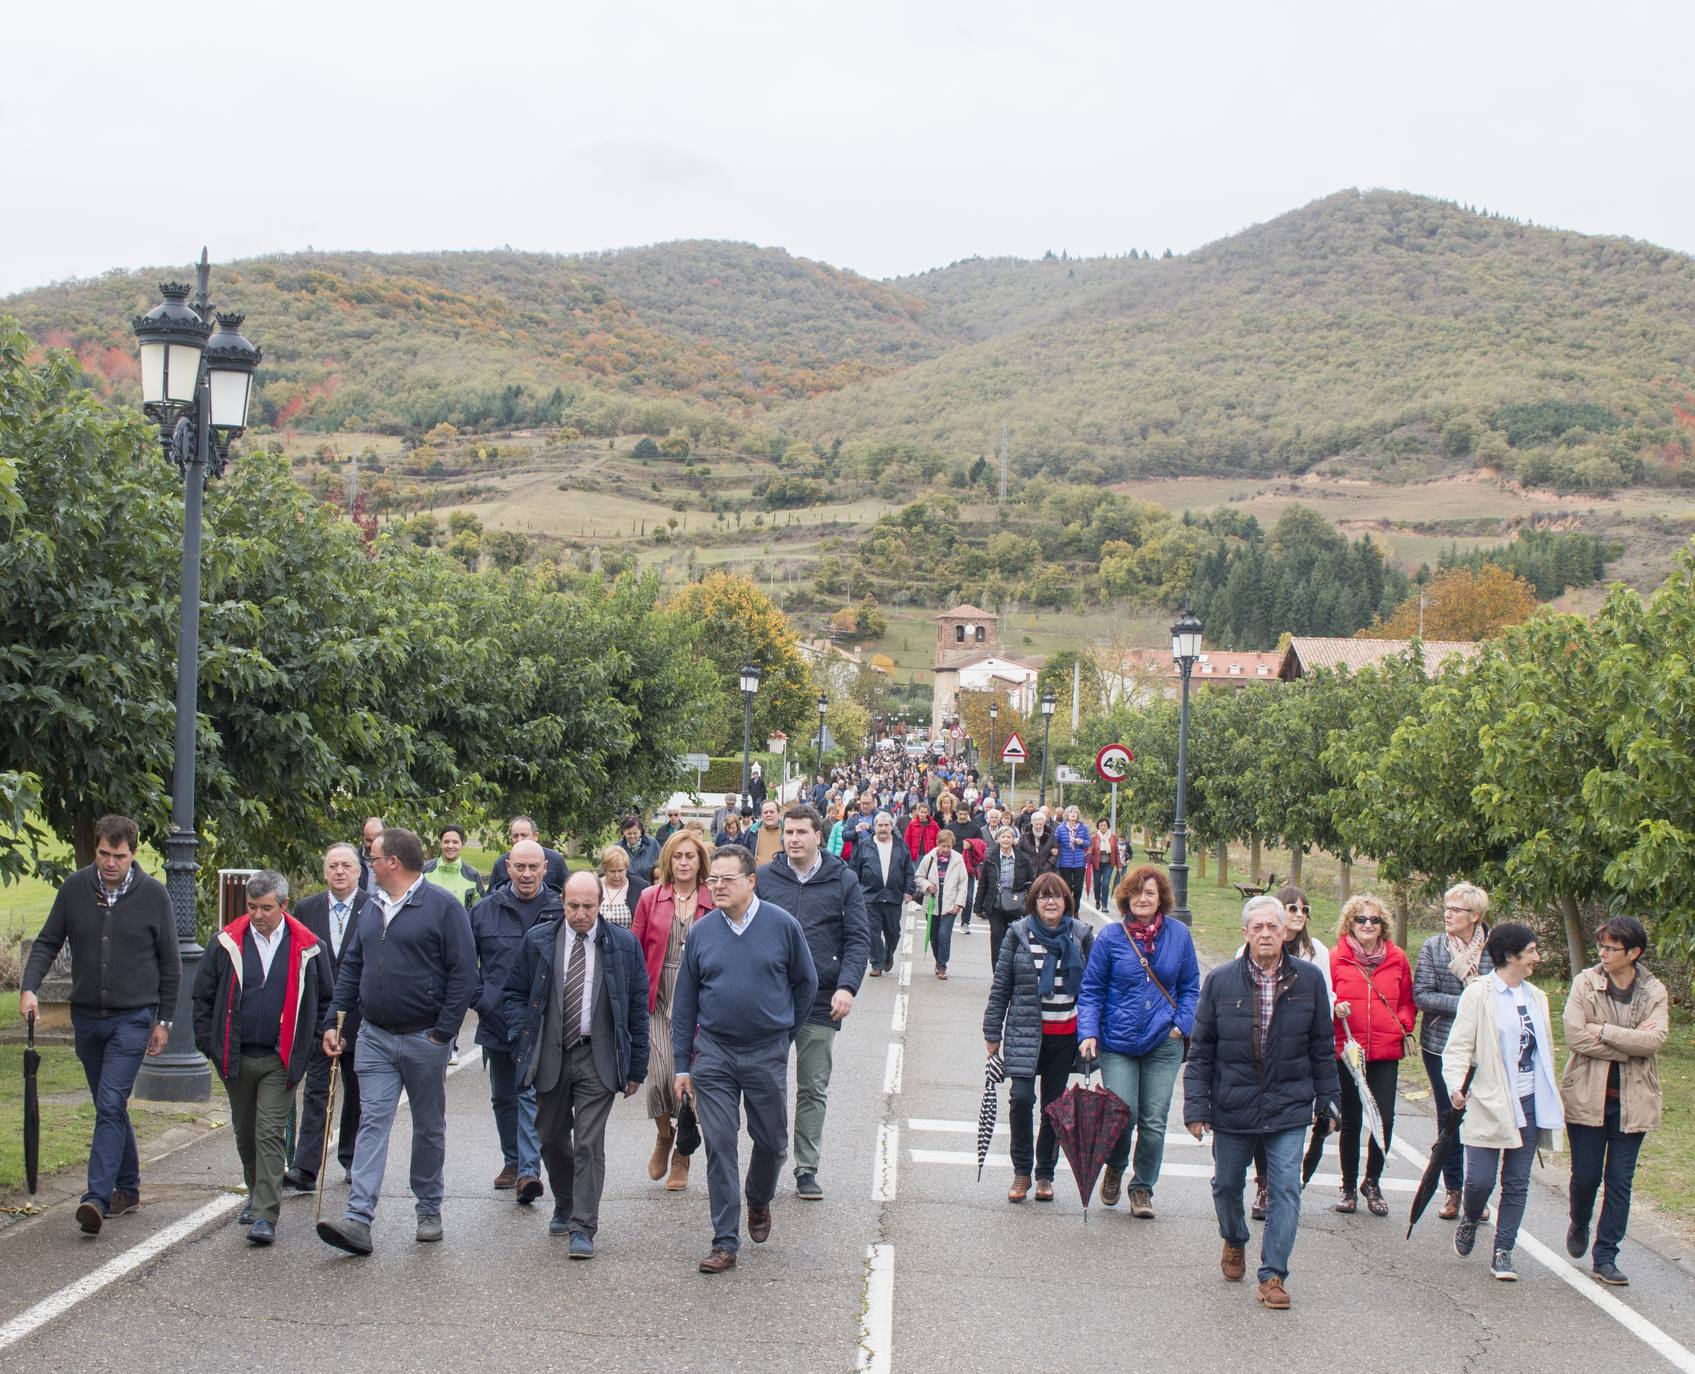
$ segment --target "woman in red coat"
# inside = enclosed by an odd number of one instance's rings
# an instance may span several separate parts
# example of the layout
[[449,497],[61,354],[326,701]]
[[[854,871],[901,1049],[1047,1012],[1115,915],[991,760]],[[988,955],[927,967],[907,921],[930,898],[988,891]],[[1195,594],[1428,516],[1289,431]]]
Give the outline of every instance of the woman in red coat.
[[1386,1150],[1392,1138],[1398,1065],[1403,1055],[1404,1036],[1412,1032],[1416,1018],[1411,968],[1405,954],[1388,938],[1388,907],[1377,897],[1363,894],[1351,898],[1342,909],[1336,944],[1330,955],[1338,1056],[1342,1053],[1351,1034],[1363,1053],[1366,1085],[1382,1119],[1384,1142],[1381,1150],[1374,1138],[1369,1145],[1364,1183],[1359,1183],[1359,1149],[1364,1106],[1354,1077],[1345,1063],[1339,1070],[1343,1118],[1339,1138],[1342,1191],[1334,1211],[1351,1214],[1357,1210],[1357,1193],[1363,1193],[1369,1211],[1377,1217],[1389,1213],[1379,1184]]
[[654,870],[654,883],[640,894],[630,928],[642,950],[648,974],[650,1022],[650,1059],[648,1079],[648,1114],[656,1122],[657,1142],[649,1163],[650,1179],[667,1178],[666,1189],[679,1192],[688,1185],[689,1157],[673,1153],[675,1117],[679,1108],[673,1092],[674,1070],[671,1046],[672,1000],[689,927],[716,904],[704,882],[712,854],[704,839],[693,830],[682,830],[667,839]]
[[915,808],[912,819],[906,827],[904,838],[912,860],[915,864],[937,846],[940,827],[932,818],[929,807],[921,803]]

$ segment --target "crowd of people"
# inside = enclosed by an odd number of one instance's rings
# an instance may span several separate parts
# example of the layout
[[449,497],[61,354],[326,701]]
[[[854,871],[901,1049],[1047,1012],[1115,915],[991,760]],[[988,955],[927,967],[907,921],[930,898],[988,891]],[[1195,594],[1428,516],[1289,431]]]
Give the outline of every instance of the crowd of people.
[[[349,1190],[342,1213],[317,1225],[328,1245],[366,1256],[402,1091],[412,1114],[410,1173],[418,1242],[441,1241],[447,1073],[471,1007],[502,1159],[491,1184],[528,1208],[552,1191],[550,1227],[573,1260],[593,1257],[606,1167],[604,1136],[615,1100],[640,1094],[655,1133],[647,1174],[671,1192],[687,1191],[696,1142],[704,1144],[712,1236],[702,1272],[734,1268],[743,1235],[763,1243],[785,1161],[799,1200],[823,1198],[823,1138],[835,1049],[863,981],[894,969],[906,910],[914,907],[937,981],[947,981],[955,937],[983,934],[991,980],[982,1036],[1010,1082],[1011,1203],[1052,1200],[1059,1148],[1047,1110],[1078,1072],[1093,1072],[1128,1107],[1128,1123],[1104,1163],[1099,1200],[1154,1220],[1167,1125],[1180,1080],[1183,1124],[1199,1140],[1211,1133],[1223,1277],[1244,1279],[1250,1220],[1262,1222],[1258,1300],[1284,1310],[1309,1139],[1335,1131],[1341,1177],[1336,1212],[1387,1215],[1381,1179],[1393,1132],[1400,1062],[1417,1048],[1445,1131],[1464,1113],[1441,1173],[1455,1251],[1470,1255],[1497,1191],[1490,1272],[1509,1280],[1535,1152],[1563,1129],[1571,1141],[1568,1250],[1606,1284],[1627,1283],[1617,1264],[1638,1150],[1661,1113],[1656,1058],[1669,1030],[1667,990],[1640,962],[1649,940],[1638,921],[1615,917],[1597,932],[1598,963],[1574,978],[1564,1013],[1565,1069],[1560,1071],[1531,928],[1488,921],[1488,894],[1464,882],[1447,891],[1441,930],[1412,957],[1395,945],[1385,903],[1366,893],[1344,903],[1331,949],[1314,936],[1307,896],[1293,885],[1246,902],[1241,949],[1205,974],[1162,867],[1135,863],[1126,837],[1070,808],[1004,802],[997,783],[947,759],[884,751],[815,778],[787,805],[762,782],[707,821],[668,808],[654,835],[638,812],[618,817],[619,839],[576,870],[520,815],[486,878],[466,861],[464,828],[442,826],[431,858],[418,834],[371,816],[358,843],[334,843],[322,855],[323,889],[291,906],[288,878],[267,869],[248,879],[245,911],[217,932],[193,982],[195,1041],[225,1083],[247,1196],[241,1219],[252,1245],[276,1243],[282,1191],[320,1188],[334,1067],[336,1159]],[[141,1178],[127,1100],[143,1057],[163,1050],[177,996],[178,948],[162,885],[136,865],[136,824],[114,815],[98,822],[95,861],[65,882],[23,972],[23,1013],[62,946],[71,946],[73,1028],[97,1114],[78,1226],[88,1235],[139,1205]],[[743,1117],[752,1148],[745,1175],[738,1159]],[[284,1154],[300,1087],[293,1158]]]

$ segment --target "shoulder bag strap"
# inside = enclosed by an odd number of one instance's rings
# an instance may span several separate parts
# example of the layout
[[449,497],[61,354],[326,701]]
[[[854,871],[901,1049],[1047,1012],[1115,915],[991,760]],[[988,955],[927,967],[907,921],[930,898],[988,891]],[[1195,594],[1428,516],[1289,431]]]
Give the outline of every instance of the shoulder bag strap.
[[1175,1001],[1159,979],[1135,938],[1126,928],[1126,935],[1133,950],[1140,961],[1145,974],[1169,1004],[1175,1013],[1178,1009]]

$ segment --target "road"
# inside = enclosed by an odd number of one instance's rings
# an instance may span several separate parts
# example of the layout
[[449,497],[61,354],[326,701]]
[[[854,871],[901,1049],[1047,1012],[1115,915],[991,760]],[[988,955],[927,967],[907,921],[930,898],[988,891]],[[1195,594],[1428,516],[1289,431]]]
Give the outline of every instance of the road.
[[1404,1241],[1406,1202],[1433,1131],[1426,1104],[1402,1101],[1401,1139],[1385,1185],[1393,1210],[1389,1219],[1332,1214],[1334,1159],[1308,1189],[1289,1285],[1295,1309],[1274,1315],[1255,1304],[1252,1285],[1222,1282],[1208,1183],[1210,1154],[1173,1123],[1152,1223],[1094,1205],[1086,1225],[1069,1175],[1061,1172],[1054,1204],[1007,1205],[1004,1125],[981,1183],[974,1158],[989,944],[983,931],[956,938],[951,980],[938,983],[922,953],[901,960],[902,975],[868,980],[838,1045],[823,1163],[824,1202],[801,1204],[784,1181],[767,1245],[744,1243],[737,1271],[712,1278],[695,1270],[709,1243],[702,1158],[688,1192],[672,1195],[645,1176],[653,1135],[637,1100],[618,1105],[609,1132],[609,1178],[595,1260],[572,1265],[546,1231],[549,1203],[525,1210],[488,1186],[500,1165],[484,1075],[474,1054],[450,1078],[445,1243],[417,1246],[405,1184],[406,1118],[402,1113],[370,1260],[347,1258],[315,1240],[311,1197],[289,1197],[274,1250],[249,1248],[234,1221],[239,1168],[222,1132],[145,1169],[143,1209],[87,1241],[77,1234],[68,1203],[0,1232],[0,1369],[163,1370],[218,1368],[509,1371],[592,1359],[599,1370],[942,1371],[1234,1367],[1271,1360],[1283,1371],[1482,1371],[1520,1363],[1546,1374],[1695,1367],[1695,1284],[1675,1242],[1628,1240],[1620,1259],[1634,1286],[1603,1291],[1563,1255],[1564,1211],[1557,1193],[1539,1180],[1519,1247],[1520,1283],[1493,1283],[1486,1271],[1488,1228],[1469,1262],[1452,1253],[1450,1225],[1430,1216]]

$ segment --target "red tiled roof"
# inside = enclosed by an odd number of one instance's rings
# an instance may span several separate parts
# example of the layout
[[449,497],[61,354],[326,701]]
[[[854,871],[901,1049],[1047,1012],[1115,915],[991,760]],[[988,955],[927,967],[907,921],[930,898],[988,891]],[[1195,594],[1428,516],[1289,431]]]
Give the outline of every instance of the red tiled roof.
[[[1407,656],[1413,641],[1404,639],[1293,637],[1281,661],[1279,675],[1287,680],[1322,668],[1352,671],[1375,665],[1388,658]],[[1475,641],[1424,641],[1421,647],[1426,670],[1434,671],[1450,658],[1471,659],[1480,648]]]

